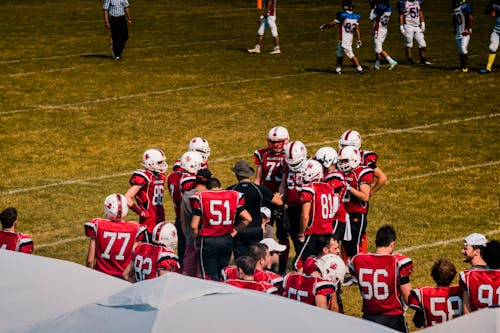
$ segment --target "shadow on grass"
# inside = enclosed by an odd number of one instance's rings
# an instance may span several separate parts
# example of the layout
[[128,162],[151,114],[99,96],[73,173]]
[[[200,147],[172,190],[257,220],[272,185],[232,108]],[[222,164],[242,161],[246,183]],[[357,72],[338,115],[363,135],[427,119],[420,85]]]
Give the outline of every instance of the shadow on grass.
[[305,71],[308,72],[326,73],[327,74],[337,74],[335,70],[333,69],[324,69],[310,68],[306,68]]
[[98,54],[82,54],[81,57],[88,58],[96,58],[109,59],[113,59],[113,57],[112,55]]

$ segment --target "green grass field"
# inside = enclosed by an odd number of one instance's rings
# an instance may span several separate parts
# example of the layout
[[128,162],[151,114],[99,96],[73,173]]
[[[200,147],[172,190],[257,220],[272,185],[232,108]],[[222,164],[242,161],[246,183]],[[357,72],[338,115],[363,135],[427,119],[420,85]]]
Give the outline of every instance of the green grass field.
[[[384,188],[371,199],[368,233],[372,243],[375,230],[386,222],[395,225],[399,238],[396,246],[414,260],[413,286],[432,284],[429,272],[435,258],[450,257],[461,271],[465,266],[460,255],[461,239],[471,232],[488,233],[490,238],[499,238],[500,105],[498,73],[482,76],[476,72],[485,65],[493,18],[482,14],[483,4],[475,4],[474,32],[470,46],[470,73],[461,73],[449,14],[449,1],[428,1],[425,6],[427,54],[434,66],[405,66],[404,46],[394,14],[385,48],[401,64],[393,71],[373,71],[373,52],[367,1],[356,2],[356,10],[362,14],[361,31],[364,46],[356,52],[368,73],[356,76],[352,67],[346,66],[344,75],[334,75],[337,29],[321,32],[318,26],[334,18],[341,1],[283,1],[278,4],[278,25],[283,55],[249,54],[245,50],[255,44],[258,12],[253,1],[131,1],[132,25],[122,61],[112,61],[109,45],[109,32],[104,28],[100,1],[74,1],[4,0],[0,25],[0,158],[0,209],[13,205],[20,211],[20,229],[34,238],[36,254],[84,263],[88,242],[83,233],[83,222],[102,214],[102,202],[109,193],[127,191],[130,172],[139,167],[143,151],[153,146],[164,150],[171,165],[185,150],[191,136],[207,137],[212,148],[211,169],[227,186],[235,180],[229,169],[239,158],[251,162],[254,149],[266,145],[265,135],[272,126],[286,125],[293,139],[305,142],[311,155],[324,144],[336,147],[339,134],[352,127],[363,135],[363,148],[378,152],[381,167],[390,179]],[[344,296],[347,313],[358,316],[361,298],[355,287],[349,287]],[[264,52],[272,49],[271,36],[265,35]],[[165,200],[169,218],[175,218],[170,202]]]

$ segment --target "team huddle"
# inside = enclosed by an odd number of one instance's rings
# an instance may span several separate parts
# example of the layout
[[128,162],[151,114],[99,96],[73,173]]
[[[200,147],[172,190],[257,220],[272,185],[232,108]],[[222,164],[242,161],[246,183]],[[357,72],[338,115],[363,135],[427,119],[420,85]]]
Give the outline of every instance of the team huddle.
[[[465,237],[462,251],[465,261],[471,263],[471,268],[460,273],[460,286],[450,286],[457,273],[454,264],[446,258],[435,261],[431,274],[438,286],[412,289],[410,279],[413,268],[412,260],[403,254],[394,253],[397,232],[389,224],[378,229],[375,238],[376,252],[368,253],[366,229],[370,198],[382,188],[388,178],[377,165],[378,157],[375,152],[361,149],[361,136],[356,130],[348,130],[340,136],[338,150],[328,146],[319,148],[311,158],[304,143],[298,140],[291,140],[287,129],[276,125],[267,134],[267,146],[254,150],[254,167],[242,159],[231,168],[237,182],[225,188],[209,169],[210,148],[207,140],[197,136],[189,142],[187,151],[174,163],[172,172],[166,174],[168,167],[165,155],[160,149],[150,149],[143,153],[142,169],[134,170],[129,181],[130,186],[126,194],[110,194],[104,201],[104,218],[94,218],[84,224],[85,235],[90,239],[86,262],[88,267],[131,282],[138,282],[174,272],[285,297],[343,314],[342,287],[358,284],[362,300],[363,318],[403,332],[408,332],[405,316],[407,306],[415,309],[414,322],[417,327],[431,326],[481,308],[500,305],[500,243],[475,233]],[[31,253],[34,245],[29,236],[16,232],[17,211],[10,206],[1,213],[0,248]],[[169,192],[176,214],[175,223],[167,221],[163,204],[166,187]],[[125,221],[129,208],[137,214],[139,222]],[[296,255],[290,262],[290,239]],[[231,256],[235,264],[230,265]]]
[[[343,55],[345,54],[356,68],[357,74],[363,74],[364,70],[358,58],[354,53],[353,47],[354,37],[356,41],[356,48],[360,48],[363,44],[361,38],[359,26],[361,18],[360,13],[355,12],[353,0],[342,0],[342,11],[338,12],[334,20],[319,27],[321,31],[337,25],[339,29],[339,40],[336,52],[337,61],[336,74],[343,74]],[[399,20],[400,30],[405,42],[405,51],[408,64],[413,65],[412,51],[414,41],[417,43],[421,64],[432,65],[426,56],[427,45],[425,39],[426,26],[422,6],[423,0],[398,0],[397,7],[399,14]],[[369,0],[371,9],[369,18],[373,23],[373,41],[375,52],[375,70],[381,70],[381,60],[385,59],[389,65],[388,69],[393,70],[398,62],[390,56],[383,46],[387,36],[389,23],[393,10],[389,0]],[[468,48],[472,32],[472,5],[465,3],[465,0],[451,0],[452,21],[459,57],[461,70],[468,73]],[[275,46],[271,54],[277,54],[281,53],[276,22],[276,0],[267,0],[264,13],[259,20],[258,40],[256,46],[247,52],[254,53],[260,53],[265,29],[269,28],[273,37]],[[483,74],[491,73],[493,64],[499,44],[500,34],[500,0],[490,0],[484,12],[488,15],[496,16],[495,26],[490,37],[489,52],[486,68],[479,71]]]

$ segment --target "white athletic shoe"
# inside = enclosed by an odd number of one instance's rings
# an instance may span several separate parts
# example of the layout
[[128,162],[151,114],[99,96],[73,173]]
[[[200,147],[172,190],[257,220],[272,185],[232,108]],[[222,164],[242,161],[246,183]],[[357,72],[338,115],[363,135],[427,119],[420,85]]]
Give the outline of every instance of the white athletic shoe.
[[261,49],[259,45],[256,45],[254,48],[250,49],[248,49],[248,52],[251,53],[261,53]]
[[393,70],[396,66],[398,63],[397,61],[392,61],[394,62],[391,62],[389,66],[389,70]]
[[272,54],[281,54],[281,51],[279,46],[277,46],[269,53]]
[[379,70],[380,70],[380,65],[376,64],[374,65],[374,69]]
[[341,67],[337,67],[335,71],[337,74],[342,74],[342,68]]

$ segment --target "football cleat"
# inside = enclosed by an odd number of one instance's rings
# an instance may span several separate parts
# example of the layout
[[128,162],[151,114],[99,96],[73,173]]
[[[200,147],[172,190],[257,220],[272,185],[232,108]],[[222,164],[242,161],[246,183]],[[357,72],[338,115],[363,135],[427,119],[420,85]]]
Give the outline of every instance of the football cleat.
[[379,70],[380,70],[380,65],[376,64],[374,65],[374,69]]
[[462,68],[462,72],[465,73],[469,72],[468,71],[468,68]]
[[491,70],[486,69],[482,69],[478,72],[481,74],[491,74]]
[[413,60],[412,59],[408,59],[408,65],[413,66],[414,64]]
[[281,54],[281,51],[279,46],[277,46],[270,52],[268,53],[270,54]]
[[421,59],[420,63],[426,65],[432,65],[432,64],[429,60],[425,59]]
[[259,45],[256,45],[254,48],[250,49],[248,49],[248,52],[251,53],[257,53],[257,54],[261,52],[261,49]]
[[365,73],[363,69],[359,70],[358,71],[357,69],[356,74],[364,74]]
[[398,64],[398,62],[396,61],[394,61],[390,63],[389,66],[389,70],[393,70]]
[[342,68],[341,67],[337,67],[335,71],[337,74],[342,74]]

